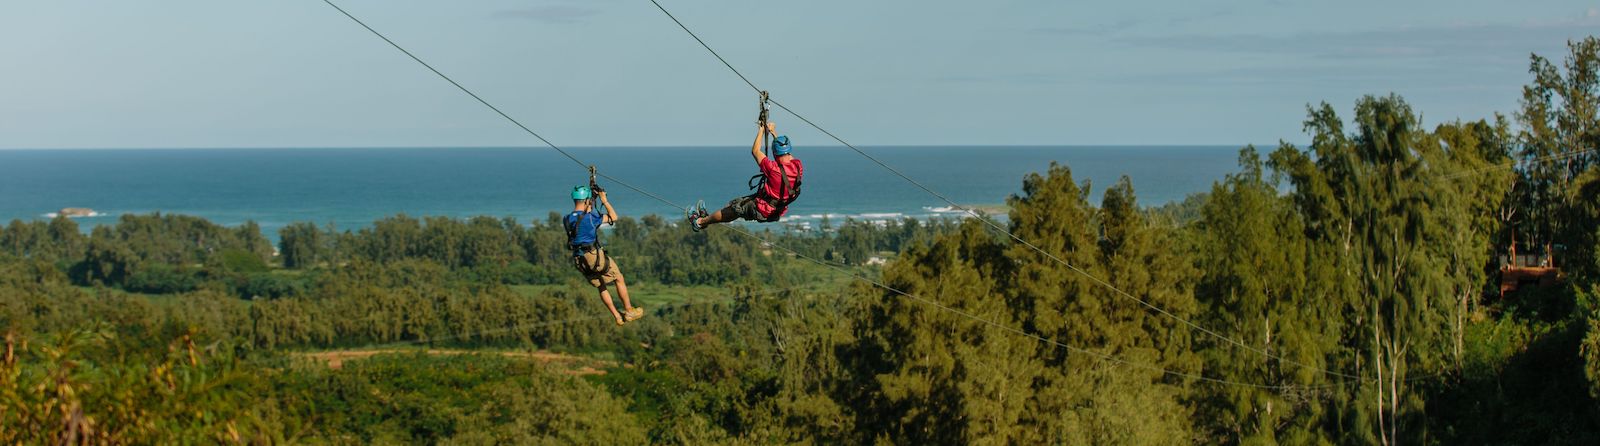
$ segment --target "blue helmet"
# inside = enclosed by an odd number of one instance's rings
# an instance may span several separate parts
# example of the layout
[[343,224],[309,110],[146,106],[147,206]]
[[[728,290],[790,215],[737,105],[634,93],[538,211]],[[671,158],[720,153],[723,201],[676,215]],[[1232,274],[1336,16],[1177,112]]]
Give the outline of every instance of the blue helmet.
[[771,150],[774,155],[781,156],[790,154],[792,148],[789,139],[785,134],[777,137],[771,142]]
[[571,196],[573,200],[586,200],[592,197],[590,188],[587,186],[575,186],[572,191]]

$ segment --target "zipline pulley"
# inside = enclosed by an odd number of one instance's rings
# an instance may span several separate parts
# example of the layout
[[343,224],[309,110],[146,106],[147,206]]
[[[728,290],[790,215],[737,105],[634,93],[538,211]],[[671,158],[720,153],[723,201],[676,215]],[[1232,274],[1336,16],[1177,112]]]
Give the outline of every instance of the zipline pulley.
[[589,186],[594,195],[590,197],[593,202],[594,196],[604,192],[604,189],[599,186],[596,181],[596,168],[593,164],[588,166],[589,174]]
[[758,125],[764,128],[768,120],[770,108],[769,105],[769,96],[767,91],[761,91],[759,97],[760,103]]
[[761,134],[763,150],[769,158],[774,155],[771,151],[769,137],[766,130],[770,112],[769,102],[770,102],[768,91],[763,90],[759,92],[759,101],[758,130]]

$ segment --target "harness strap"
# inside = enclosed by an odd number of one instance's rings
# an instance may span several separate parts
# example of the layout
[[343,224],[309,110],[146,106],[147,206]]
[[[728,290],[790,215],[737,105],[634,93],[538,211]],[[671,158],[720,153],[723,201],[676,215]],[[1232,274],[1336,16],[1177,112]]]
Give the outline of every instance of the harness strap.
[[[590,249],[575,249],[573,259],[575,264],[580,270],[586,274],[599,274],[608,270],[612,261],[609,256],[604,252],[603,248],[597,246]],[[583,254],[591,251],[595,252],[597,257],[598,265],[591,265],[584,261]]]
[[[578,219],[573,219],[569,218],[568,221],[564,222],[564,227],[566,230],[569,242],[575,238],[577,234],[577,225],[579,221]],[[577,213],[575,212],[569,214],[569,217]]]
[[[595,238],[594,242],[586,245],[568,245],[573,249],[575,257],[580,257],[583,252],[587,249],[602,249],[603,245],[600,238],[601,233],[598,227],[596,227],[594,236]],[[577,215],[580,216],[564,223],[568,238],[570,243],[577,235],[577,226],[582,222],[582,216],[588,214],[575,211],[568,216]]]

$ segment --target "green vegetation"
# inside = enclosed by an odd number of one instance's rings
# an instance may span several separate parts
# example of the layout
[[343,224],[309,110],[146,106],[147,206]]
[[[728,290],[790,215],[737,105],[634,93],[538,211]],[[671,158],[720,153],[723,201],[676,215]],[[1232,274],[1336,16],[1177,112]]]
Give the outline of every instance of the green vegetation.
[[[14,222],[0,231],[0,443],[621,444],[1184,444],[1594,444],[1600,441],[1600,161],[1599,38],[1576,42],[1561,66],[1536,57],[1522,108],[1514,117],[1423,127],[1417,112],[1396,95],[1363,98],[1348,121],[1326,103],[1308,109],[1310,145],[1240,150],[1238,172],[1180,203],[1143,209],[1128,178],[1106,189],[1099,203],[1066,165],[1027,176],[1007,205],[1009,230],[1039,249],[1014,241],[978,220],[870,224],[850,221],[820,234],[764,234],[772,243],[886,284],[880,288],[725,229],[696,234],[657,217],[621,220],[604,238],[651,316],[618,329],[571,265],[556,215],[529,225],[506,219],[386,218],[355,232],[301,223],[282,229],[277,257],[254,224],[232,229],[182,215],[129,216],[84,235],[72,221]],[[1566,274],[1563,283],[1500,296],[1499,258],[1515,242],[1523,253],[1552,253]],[[580,376],[526,353],[535,348],[605,359],[605,373]],[[307,355],[340,349],[394,351],[330,366]]]

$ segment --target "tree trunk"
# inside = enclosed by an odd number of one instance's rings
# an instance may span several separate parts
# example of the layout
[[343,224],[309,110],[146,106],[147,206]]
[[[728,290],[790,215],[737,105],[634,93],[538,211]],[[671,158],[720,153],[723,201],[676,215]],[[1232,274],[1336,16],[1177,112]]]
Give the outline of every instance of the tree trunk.
[[1466,320],[1470,311],[1469,307],[1470,301],[1469,297],[1471,293],[1470,289],[1462,289],[1457,312],[1454,345],[1454,353],[1456,366],[1459,371],[1462,367],[1462,357],[1464,345],[1464,333]]
[[1372,323],[1374,339],[1373,352],[1375,370],[1377,377],[1377,391],[1376,400],[1378,428],[1382,445],[1390,445],[1384,417],[1385,405],[1383,384],[1384,362],[1384,356],[1382,352],[1382,338],[1380,332],[1380,320],[1377,306],[1375,304]]

